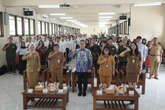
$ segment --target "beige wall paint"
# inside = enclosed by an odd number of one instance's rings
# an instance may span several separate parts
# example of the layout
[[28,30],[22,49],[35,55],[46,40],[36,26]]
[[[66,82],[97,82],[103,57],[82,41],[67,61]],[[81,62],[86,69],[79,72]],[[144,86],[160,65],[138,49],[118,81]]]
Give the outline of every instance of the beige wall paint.
[[158,37],[163,45],[165,46],[165,15],[165,6],[154,6],[150,7],[131,7],[131,20],[130,37],[131,39],[136,38],[136,36],[140,35],[148,40],[150,40],[154,37]]

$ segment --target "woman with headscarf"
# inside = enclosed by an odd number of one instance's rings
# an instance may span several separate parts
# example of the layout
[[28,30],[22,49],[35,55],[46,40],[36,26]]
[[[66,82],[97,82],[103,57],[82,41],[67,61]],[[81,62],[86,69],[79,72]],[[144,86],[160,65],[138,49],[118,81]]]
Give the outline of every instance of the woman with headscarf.
[[35,50],[34,44],[31,44],[29,47],[29,51],[28,53],[24,55],[22,59],[27,61],[26,69],[26,73],[28,82],[28,87],[30,88],[34,88],[37,84],[39,80],[39,73],[41,68],[40,57],[39,55]]

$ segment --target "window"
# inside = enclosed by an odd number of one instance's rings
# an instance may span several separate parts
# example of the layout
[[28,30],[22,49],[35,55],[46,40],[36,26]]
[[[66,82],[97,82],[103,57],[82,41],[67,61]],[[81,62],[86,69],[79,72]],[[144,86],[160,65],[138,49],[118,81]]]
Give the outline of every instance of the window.
[[22,24],[22,18],[20,17],[15,18],[17,19],[17,35],[23,35],[23,30],[22,26],[23,22]]
[[38,34],[41,35],[41,23],[42,22],[38,21]]
[[29,20],[28,19],[24,19],[24,33],[25,35],[29,35]]
[[0,14],[0,37],[4,36],[3,33],[4,32],[3,29],[3,16],[1,12]]
[[52,35],[52,24],[49,24],[49,35]]
[[9,34],[12,35],[16,35],[15,20],[15,17],[13,16],[9,16]]
[[32,19],[30,19],[30,35],[34,35],[36,33],[34,32],[35,30],[34,20]]
[[45,26],[47,27],[45,27],[46,29],[45,34],[48,34],[49,26],[48,28],[48,24],[47,22]]
[[54,36],[55,32],[55,27],[53,23],[52,25],[52,33]]
[[42,22],[42,35],[46,34],[45,33],[45,22]]

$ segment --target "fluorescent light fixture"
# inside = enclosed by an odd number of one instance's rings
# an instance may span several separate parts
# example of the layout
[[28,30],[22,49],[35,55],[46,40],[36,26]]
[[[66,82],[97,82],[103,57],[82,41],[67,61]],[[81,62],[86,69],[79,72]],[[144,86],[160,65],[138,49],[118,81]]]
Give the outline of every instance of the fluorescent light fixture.
[[44,14],[45,15],[41,15],[43,16],[41,17],[48,18],[48,15]]
[[99,19],[111,19],[113,17],[111,16],[99,16]]
[[110,19],[99,19],[99,21],[110,21]]
[[72,19],[72,17],[60,17],[60,19]]
[[134,4],[135,7],[142,6],[158,6],[162,4],[161,2],[153,2],[149,3],[142,3]]
[[63,13],[52,13],[49,15],[54,16],[65,16],[67,14]]
[[65,20],[69,22],[74,22],[74,20]]
[[71,22],[75,24],[85,28],[89,26],[87,25],[82,23],[76,20],[67,20],[65,21]]
[[98,15],[115,15],[115,13],[113,12],[102,12],[98,13]]
[[58,5],[40,5],[37,7],[42,8],[60,8],[60,6]]

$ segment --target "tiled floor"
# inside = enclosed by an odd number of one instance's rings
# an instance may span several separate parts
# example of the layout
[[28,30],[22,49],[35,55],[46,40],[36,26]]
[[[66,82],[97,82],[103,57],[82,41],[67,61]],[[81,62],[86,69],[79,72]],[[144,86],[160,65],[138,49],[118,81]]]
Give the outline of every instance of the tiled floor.
[[[22,76],[17,74],[6,74],[2,76],[0,76],[0,110],[23,110],[22,96],[21,92],[23,91],[23,83]],[[154,80],[156,79],[148,80],[147,78],[146,90],[146,94],[140,96],[139,106],[139,110],[165,110],[165,70],[165,66],[161,64],[159,80]],[[87,97],[79,97],[78,98],[77,93],[74,93],[70,92],[70,99],[66,110],[91,110],[93,109],[92,96],[90,92],[90,87],[88,90]],[[46,110],[44,109],[30,109],[33,110]]]

